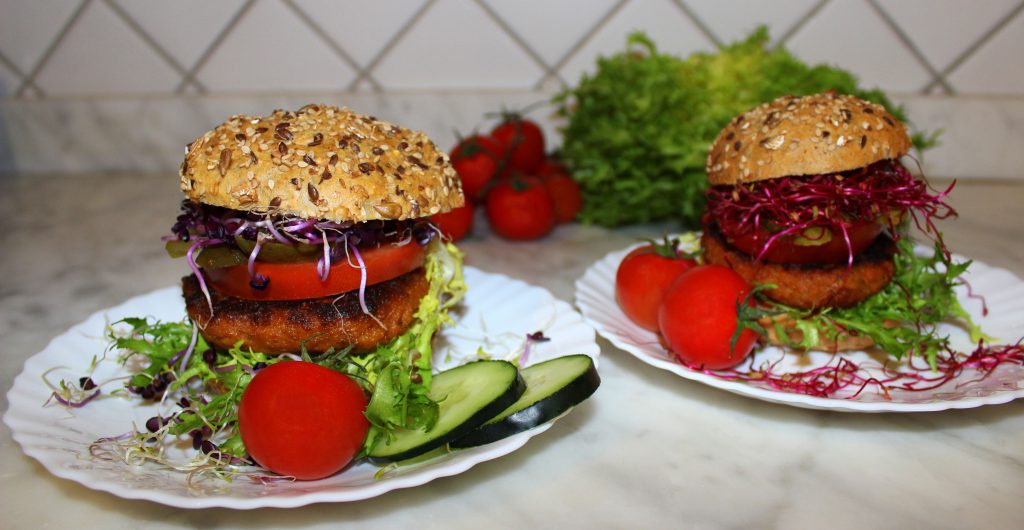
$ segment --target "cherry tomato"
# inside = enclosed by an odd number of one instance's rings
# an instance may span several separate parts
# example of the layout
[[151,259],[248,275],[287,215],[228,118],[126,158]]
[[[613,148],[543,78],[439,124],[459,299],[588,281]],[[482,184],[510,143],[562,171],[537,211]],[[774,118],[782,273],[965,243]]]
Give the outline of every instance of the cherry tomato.
[[497,176],[503,146],[494,139],[488,136],[474,135],[460,141],[451,152],[450,159],[461,179],[464,194],[470,201],[477,202],[482,199],[482,194],[486,189],[489,183]]
[[447,212],[436,214],[430,217],[431,222],[440,230],[443,235],[449,238],[453,242],[457,242],[467,235],[471,231],[474,215],[474,208],[471,203],[467,202],[464,206],[456,208]]
[[730,343],[738,325],[737,304],[745,299],[751,288],[739,275],[727,267],[716,265],[701,265],[690,269],[678,276],[665,295],[658,317],[660,331],[676,356],[686,364],[714,370],[732,367],[743,361],[751,353],[758,335],[750,329],[744,329],[736,342],[734,349],[730,349]]
[[634,322],[645,329],[658,332],[658,313],[667,289],[679,275],[690,268],[696,266],[697,262],[678,252],[674,242],[667,241],[663,243],[654,243],[633,249],[621,262],[617,270],[615,287],[616,299],[623,312]]
[[502,146],[502,153],[508,155],[508,165],[512,169],[532,174],[539,169],[545,158],[545,143],[543,133],[539,126],[533,121],[523,118],[517,114],[507,114],[499,125],[490,134]]
[[[257,289],[250,285],[251,279],[246,264],[220,268],[209,268],[202,270],[208,283],[221,293],[238,298],[254,300],[295,300],[325,297],[358,289],[361,283],[362,269],[352,266],[356,263],[354,255],[351,264],[344,258],[332,262],[326,281],[322,281],[316,269],[316,261],[278,263],[255,261],[254,266],[255,274],[264,276],[270,280],[263,289]],[[375,248],[359,249],[366,269],[366,285],[371,285],[396,278],[423,265],[426,253],[426,247],[413,243],[400,246],[386,244]]]
[[567,223],[574,220],[582,208],[582,194],[579,184],[566,173],[553,173],[543,179],[544,185],[554,202],[556,223]]
[[[856,255],[866,250],[882,232],[883,226],[876,222],[868,222],[853,226],[847,230],[851,245],[848,247],[842,232],[832,229],[823,243],[815,245],[801,245],[796,243],[798,237],[789,235],[777,237],[760,258],[766,262],[804,264],[811,263],[842,263],[847,261],[851,252]],[[772,235],[762,229],[731,238],[730,241],[735,247],[756,258]]]
[[515,240],[528,240],[540,238],[548,234],[555,225],[555,207],[552,199],[538,178],[532,177],[515,176],[493,187],[487,198],[486,213],[493,231],[504,238]]
[[562,162],[555,158],[546,157],[535,173],[535,175],[543,179],[552,175],[559,174],[569,174],[567,167]]
[[360,450],[369,429],[369,423],[364,414],[368,401],[362,389],[351,379],[342,373],[313,363],[298,361],[281,361],[258,371],[244,391],[238,409],[239,432],[250,456],[263,467],[281,475],[293,476],[301,480],[313,480],[330,476],[344,468]]

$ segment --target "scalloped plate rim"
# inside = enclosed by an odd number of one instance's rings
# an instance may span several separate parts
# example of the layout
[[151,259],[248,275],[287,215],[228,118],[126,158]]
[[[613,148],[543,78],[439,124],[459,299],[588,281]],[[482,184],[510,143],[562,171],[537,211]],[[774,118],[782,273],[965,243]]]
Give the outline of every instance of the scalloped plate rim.
[[[641,344],[623,338],[613,330],[607,328],[603,320],[594,316],[594,307],[584,302],[589,295],[598,296],[606,309],[622,319],[627,319],[614,301],[614,291],[603,291],[601,287],[613,288],[614,282],[600,281],[600,267],[607,266],[614,270],[625,254],[645,243],[635,243],[626,248],[613,251],[594,262],[575,283],[575,302],[584,320],[595,329],[597,333],[615,346],[649,365],[672,372],[682,377],[736,394],[768,402],[808,409],[871,413],[896,412],[933,412],[952,409],[966,409],[989,405],[1003,404],[1024,396],[1024,388],[999,390],[983,396],[966,396],[960,398],[911,403],[907,402],[859,401],[855,398],[826,398],[755,387],[743,382],[726,380],[701,372],[692,370],[678,363],[658,357],[644,350]],[[976,277],[980,274],[1007,274],[1019,284],[1024,283],[1011,271],[974,260],[969,272]],[[631,322],[627,323],[638,330],[644,331]],[[955,259],[969,259],[962,256],[954,255]]]
[[[3,418],[24,453],[37,461],[54,476],[73,481],[94,490],[107,492],[122,498],[147,500],[174,507],[191,509],[217,507],[246,510],[265,507],[288,508],[323,502],[350,502],[372,498],[393,490],[420,486],[436,479],[460,474],[481,463],[501,457],[522,447],[533,437],[545,432],[554,424],[554,420],[530,430],[484,446],[458,451],[459,456],[442,460],[394,477],[389,477],[353,487],[340,484],[341,489],[326,489],[297,493],[285,491],[283,495],[267,495],[256,497],[237,497],[218,495],[188,497],[157,489],[134,488],[129,484],[103,477],[99,481],[86,470],[68,468],[61,464],[63,460],[54,458],[54,448],[40,450],[31,443],[40,435],[29,431],[33,425],[53,426],[44,419],[36,423],[22,406],[39,405],[38,413],[43,410],[41,404],[27,403],[32,397],[33,385],[42,386],[35,378],[40,375],[33,366],[47,357],[61,354],[50,352],[63,341],[70,340],[70,335],[95,328],[96,321],[105,321],[108,314],[123,314],[127,309],[149,297],[157,299],[162,295],[180,292],[178,287],[165,287],[132,297],[116,305],[96,311],[83,320],[51,339],[43,349],[26,359],[7,394],[9,406]],[[472,291],[473,283],[495,282],[515,287],[514,292],[533,292],[551,301],[554,306],[552,324],[558,323],[582,331],[587,339],[577,342],[575,353],[583,353],[593,357],[597,366],[600,352],[593,329],[570,304],[557,298],[546,289],[502,274],[485,272],[467,265],[463,271]],[[297,482],[291,484],[322,485],[345,475],[343,473],[321,481]],[[159,473],[176,473],[164,470],[149,470]],[[50,392],[43,387],[44,396]]]

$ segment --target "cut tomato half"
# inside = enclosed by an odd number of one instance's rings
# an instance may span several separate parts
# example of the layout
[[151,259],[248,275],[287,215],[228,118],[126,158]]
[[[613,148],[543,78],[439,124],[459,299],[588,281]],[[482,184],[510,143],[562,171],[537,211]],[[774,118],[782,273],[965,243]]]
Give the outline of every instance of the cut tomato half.
[[771,234],[763,230],[730,238],[730,242],[738,249],[755,258],[759,256],[762,260],[775,263],[806,264],[818,263],[822,264],[845,263],[851,254],[854,256],[866,250],[882,232],[883,226],[875,221],[849,227],[847,231],[850,241],[849,247],[840,230],[830,228],[830,233],[822,236],[823,241],[819,245],[809,241],[803,241],[810,244],[800,244],[798,236],[788,235],[777,237],[762,255],[762,248],[771,239]]
[[[226,295],[249,300],[299,300],[325,297],[359,289],[362,279],[362,272],[354,255],[349,259],[342,258],[332,263],[326,280],[321,280],[315,261],[277,263],[256,261],[254,267],[256,274],[264,276],[270,281],[261,289],[252,287],[247,264],[203,270],[205,278],[214,289]],[[365,265],[367,286],[393,279],[423,266],[426,254],[426,247],[415,243],[409,243],[401,246],[385,245],[373,248],[358,249]]]

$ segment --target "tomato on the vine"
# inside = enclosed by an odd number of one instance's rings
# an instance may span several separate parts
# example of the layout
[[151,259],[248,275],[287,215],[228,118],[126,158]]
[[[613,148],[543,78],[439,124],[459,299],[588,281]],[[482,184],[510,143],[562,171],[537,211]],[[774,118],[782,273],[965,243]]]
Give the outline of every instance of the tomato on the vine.
[[555,208],[555,219],[557,223],[567,223],[574,220],[582,208],[583,199],[579,184],[567,174],[563,173],[553,173],[543,178],[544,185],[553,200]]
[[488,195],[486,203],[486,213],[493,231],[504,238],[515,240],[529,240],[539,238],[549,233],[555,225],[555,208],[553,200],[539,179],[532,177],[515,175],[493,187]]
[[238,427],[243,442],[249,454],[259,465],[276,473],[302,480],[314,480],[329,476],[343,469],[360,450],[368,433],[369,423],[364,414],[368,400],[360,386],[343,373],[313,363],[300,361],[280,361],[258,371],[244,391],[238,409]]
[[539,169],[545,158],[545,143],[542,130],[536,123],[517,114],[505,114],[502,122],[492,130],[491,135],[501,146],[503,156],[507,156],[508,164],[511,169],[532,174]]
[[490,183],[498,174],[503,146],[492,137],[480,135],[474,135],[463,139],[452,149],[450,157],[452,164],[462,181],[463,193],[470,201],[475,202],[482,200],[482,194]]
[[462,239],[471,231],[474,217],[474,208],[470,202],[466,202],[462,207],[455,208],[447,212],[435,214],[430,217],[430,221],[440,230],[443,235],[449,238],[452,242],[456,242]]
[[678,241],[667,238],[661,243],[654,242],[634,249],[622,260],[616,272],[615,295],[620,307],[627,316],[638,325],[651,331],[658,331],[658,312],[666,292],[674,280],[685,271],[697,265],[697,262],[678,249]]
[[712,370],[729,368],[742,362],[753,349],[758,337],[757,333],[746,327],[735,337],[737,328],[740,324],[737,308],[744,303],[749,303],[748,295],[752,289],[745,280],[730,268],[719,265],[702,265],[692,268],[679,275],[665,295],[658,316],[659,328],[664,339],[678,358],[686,364]]

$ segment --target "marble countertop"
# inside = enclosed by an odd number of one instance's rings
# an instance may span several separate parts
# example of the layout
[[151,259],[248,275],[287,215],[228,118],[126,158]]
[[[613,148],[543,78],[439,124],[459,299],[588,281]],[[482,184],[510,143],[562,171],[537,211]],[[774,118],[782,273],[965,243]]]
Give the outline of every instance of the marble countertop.
[[[757,401],[710,388],[644,364],[601,340],[603,386],[595,397],[516,452],[458,475],[360,502],[312,505],[297,509],[185,510],[120,498],[51,476],[42,466],[22,454],[6,426],[0,427],[0,526],[9,528],[356,527],[477,528],[505,527],[716,528],[1024,528],[1024,400],[977,409],[915,414],[856,414],[805,410]],[[183,273],[181,262],[166,259],[159,241],[176,213],[180,197],[173,175],[0,176],[0,308],[0,388],[5,396],[22,364],[53,337],[93,312],[154,289],[174,284]],[[462,245],[469,264],[541,285],[563,300],[573,300],[573,282],[595,260],[642,237],[658,236],[665,227],[645,226],[614,231],[569,224],[541,242],[509,243],[481,231]],[[972,182],[959,184],[951,200],[962,216],[942,224],[949,246],[957,252],[1024,276],[1024,248],[1020,234],[1024,184]]]

